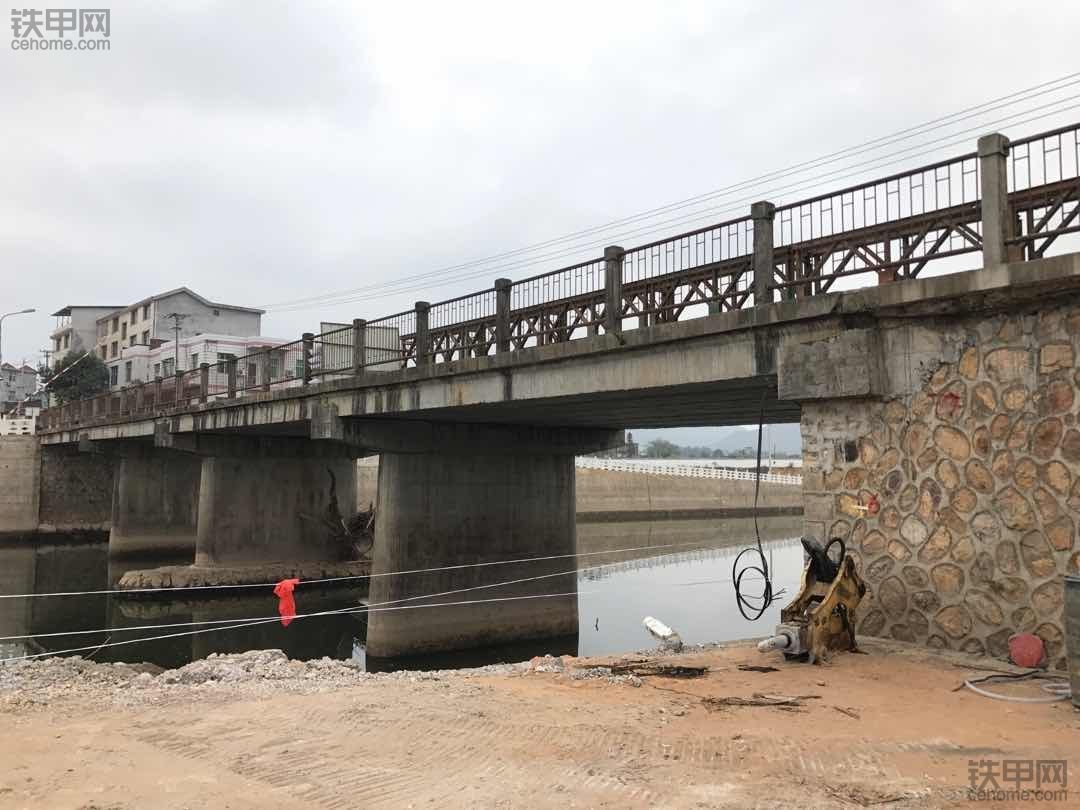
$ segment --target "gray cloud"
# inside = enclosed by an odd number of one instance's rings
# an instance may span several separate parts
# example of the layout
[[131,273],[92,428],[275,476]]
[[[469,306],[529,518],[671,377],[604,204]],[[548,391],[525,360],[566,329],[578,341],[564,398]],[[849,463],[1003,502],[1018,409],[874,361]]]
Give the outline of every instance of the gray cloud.
[[[1080,8],[1069,4],[918,3],[892,8],[860,3],[770,4],[719,9],[712,3],[490,5],[185,2],[113,3],[112,52],[29,53],[0,49],[0,258],[3,262],[5,309],[34,305],[44,314],[70,302],[129,301],[184,283],[210,297],[242,304],[277,302],[394,279],[570,232],[803,160],[1074,70],[1074,39]],[[484,285],[470,281],[355,304],[267,316],[264,332],[286,338],[325,320],[371,317]],[[52,327],[47,317],[37,315],[5,321],[5,358],[33,358]],[[537,266],[490,273],[523,277],[545,268]]]

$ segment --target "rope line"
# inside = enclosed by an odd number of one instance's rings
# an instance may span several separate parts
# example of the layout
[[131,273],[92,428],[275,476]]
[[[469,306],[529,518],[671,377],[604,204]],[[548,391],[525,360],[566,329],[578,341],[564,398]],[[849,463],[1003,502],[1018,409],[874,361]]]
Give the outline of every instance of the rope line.
[[[296,615],[294,619],[339,615],[351,613],[369,613],[418,608],[446,607],[527,599],[564,597],[596,593],[596,590],[582,591],[578,590],[552,594],[538,594],[426,604],[404,604],[425,600],[576,574],[582,571],[597,570],[623,564],[619,562],[601,564],[581,569],[575,569],[421,595],[363,605]],[[221,630],[233,630],[280,621],[281,615],[262,618],[214,620],[135,628],[110,628],[94,631],[69,631],[47,634],[5,637],[0,640],[10,640],[96,633],[108,633],[198,625],[215,625],[198,629],[118,641],[0,659],[0,664],[23,660],[62,655],[116,646],[188,636]],[[672,583],[672,586],[694,586],[723,580],[705,581],[698,580],[684,583]],[[701,549],[716,548],[702,545]]]
[[[532,557],[416,569],[301,580],[300,585],[312,585],[343,581],[368,579],[484,567],[595,556],[640,551],[701,545],[697,543],[669,543],[590,552],[579,552],[567,554]],[[272,588],[278,584],[274,582],[221,585],[178,586],[132,589],[111,589],[40,593],[0,594],[0,599],[83,596],[90,595],[126,595],[146,593],[211,590],[217,589]],[[706,546],[702,548],[723,548],[723,546]]]

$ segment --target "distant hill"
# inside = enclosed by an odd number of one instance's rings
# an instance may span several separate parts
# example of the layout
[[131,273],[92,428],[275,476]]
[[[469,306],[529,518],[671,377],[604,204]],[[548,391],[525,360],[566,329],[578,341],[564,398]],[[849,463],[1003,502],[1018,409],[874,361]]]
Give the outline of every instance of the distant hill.
[[[757,425],[734,427],[704,427],[632,430],[634,440],[643,447],[651,440],[660,438],[681,446],[705,447],[730,453],[746,447],[756,448],[757,438]],[[780,454],[801,454],[801,437],[799,423],[783,424],[765,425],[762,446],[763,455],[768,456],[771,451]]]

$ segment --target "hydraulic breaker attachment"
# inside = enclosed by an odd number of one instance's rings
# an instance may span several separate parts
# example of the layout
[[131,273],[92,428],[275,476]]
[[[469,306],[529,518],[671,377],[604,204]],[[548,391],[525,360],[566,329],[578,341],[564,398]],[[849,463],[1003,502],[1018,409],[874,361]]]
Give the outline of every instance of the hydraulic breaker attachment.
[[[780,650],[789,658],[805,658],[812,663],[820,662],[833,650],[857,651],[855,632],[856,610],[866,591],[865,584],[857,572],[854,560],[846,551],[845,543],[839,538],[832,538],[824,548],[816,539],[803,537],[802,544],[809,558],[803,574],[800,592],[790,604],[781,611],[781,621],[774,636],[761,642],[758,649],[764,652]],[[838,561],[831,558],[828,551],[835,545],[839,546]]]

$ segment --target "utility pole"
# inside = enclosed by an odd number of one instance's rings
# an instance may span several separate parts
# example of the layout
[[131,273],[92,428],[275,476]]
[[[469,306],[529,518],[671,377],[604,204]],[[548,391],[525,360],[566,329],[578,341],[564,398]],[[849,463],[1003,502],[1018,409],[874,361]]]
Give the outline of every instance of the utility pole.
[[50,349],[41,349],[40,352],[44,359],[44,363],[43,364],[45,369],[50,369],[50,358],[54,352]]
[[181,322],[189,315],[175,312],[161,316],[164,319],[173,319],[174,324],[172,328],[174,332],[174,373],[180,372],[179,357],[179,338],[181,327]]

